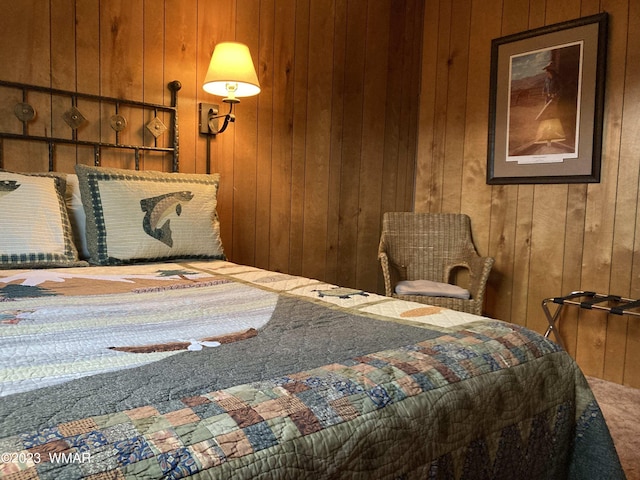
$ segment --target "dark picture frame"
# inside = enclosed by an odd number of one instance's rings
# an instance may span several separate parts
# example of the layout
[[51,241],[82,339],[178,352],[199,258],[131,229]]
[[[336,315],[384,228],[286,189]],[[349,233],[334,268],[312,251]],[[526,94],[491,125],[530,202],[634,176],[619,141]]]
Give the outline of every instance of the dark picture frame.
[[499,38],[492,40],[488,146],[487,184],[566,183],[596,183],[600,181],[607,42],[608,13],[602,13]]

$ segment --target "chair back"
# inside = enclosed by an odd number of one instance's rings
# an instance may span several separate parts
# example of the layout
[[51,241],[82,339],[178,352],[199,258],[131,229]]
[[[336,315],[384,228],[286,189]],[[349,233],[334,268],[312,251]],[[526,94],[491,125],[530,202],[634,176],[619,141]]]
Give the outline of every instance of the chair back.
[[424,279],[448,283],[449,267],[453,265],[465,265],[464,259],[469,252],[476,252],[471,236],[470,219],[466,214],[432,213],[393,212],[387,212],[383,216],[381,243],[385,243],[385,248],[390,260],[400,272],[402,279]]

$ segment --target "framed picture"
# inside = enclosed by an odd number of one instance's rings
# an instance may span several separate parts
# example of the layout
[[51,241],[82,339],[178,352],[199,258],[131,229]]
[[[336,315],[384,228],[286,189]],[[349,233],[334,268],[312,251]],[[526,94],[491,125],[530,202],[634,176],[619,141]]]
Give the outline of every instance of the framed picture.
[[488,184],[546,183],[588,183],[600,181],[600,175],[607,35],[607,13],[594,15],[492,40],[487,179]]

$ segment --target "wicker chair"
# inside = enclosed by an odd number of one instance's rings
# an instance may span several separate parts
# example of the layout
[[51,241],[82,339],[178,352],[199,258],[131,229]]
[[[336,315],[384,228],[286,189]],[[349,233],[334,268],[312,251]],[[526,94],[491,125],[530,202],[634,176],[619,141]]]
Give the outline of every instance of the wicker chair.
[[[378,256],[382,267],[385,284],[385,295],[397,298],[440,306],[460,311],[481,315],[488,276],[494,262],[493,258],[479,256],[472,241],[469,216],[462,214],[440,214],[401,212],[386,212],[384,216]],[[452,277],[459,268],[468,269],[470,299],[417,295],[400,295],[395,292],[395,287],[400,280],[430,280],[435,282],[450,283]]]

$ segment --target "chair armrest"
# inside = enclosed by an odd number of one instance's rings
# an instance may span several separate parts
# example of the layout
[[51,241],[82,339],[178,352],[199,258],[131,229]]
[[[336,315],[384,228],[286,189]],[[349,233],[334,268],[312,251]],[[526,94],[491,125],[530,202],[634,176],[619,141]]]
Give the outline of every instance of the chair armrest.
[[494,263],[494,259],[491,257],[486,257],[476,256],[470,264],[471,268],[471,281],[470,290],[472,297],[481,302],[482,303],[485,292],[490,272]]
[[487,280],[494,261],[492,257],[482,257],[474,252],[466,255],[466,257],[454,263],[447,265],[444,274],[444,278],[442,281],[448,283],[450,279],[451,272],[456,268],[466,268],[469,272],[469,285],[468,289],[472,299],[482,301],[486,287]]
[[381,265],[385,287],[385,296],[392,296],[393,292],[393,284],[391,279],[391,275],[388,256],[384,251],[379,251],[378,256]]
[[385,296],[392,296],[395,292],[395,286],[400,280],[407,280],[406,267],[394,263],[392,259],[390,259],[388,255],[382,248],[382,243],[378,255],[382,269],[385,286]]

